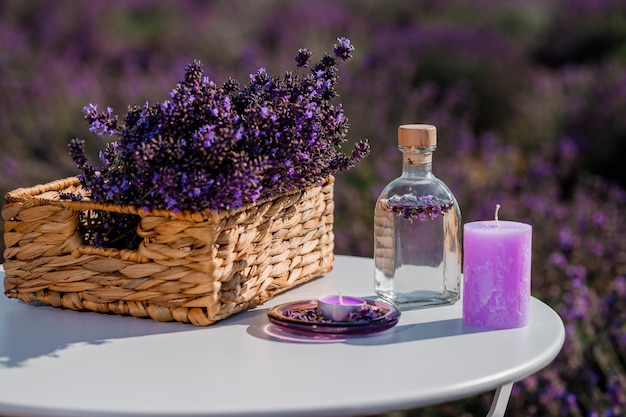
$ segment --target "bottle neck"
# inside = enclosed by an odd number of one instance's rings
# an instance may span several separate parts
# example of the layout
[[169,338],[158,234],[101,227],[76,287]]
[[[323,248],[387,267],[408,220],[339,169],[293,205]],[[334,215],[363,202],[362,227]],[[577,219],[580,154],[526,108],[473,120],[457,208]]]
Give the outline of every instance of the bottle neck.
[[400,146],[399,148],[403,153],[402,177],[427,177],[432,176],[432,157],[435,147],[404,147]]

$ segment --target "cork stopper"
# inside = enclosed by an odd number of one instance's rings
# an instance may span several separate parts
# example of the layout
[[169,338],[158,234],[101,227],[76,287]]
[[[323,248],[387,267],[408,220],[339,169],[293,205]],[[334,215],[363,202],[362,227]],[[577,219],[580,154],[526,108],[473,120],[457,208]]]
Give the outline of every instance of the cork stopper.
[[408,124],[399,126],[398,131],[398,146],[407,146],[430,147],[437,145],[436,127],[432,125],[422,124]]

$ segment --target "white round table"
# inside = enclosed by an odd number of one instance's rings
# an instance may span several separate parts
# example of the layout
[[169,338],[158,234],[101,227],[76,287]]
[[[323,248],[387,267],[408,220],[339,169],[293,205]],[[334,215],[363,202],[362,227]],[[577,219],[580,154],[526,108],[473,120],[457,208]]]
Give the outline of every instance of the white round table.
[[404,311],[397,326],[379,333],[331,339],[293,335],[268,322],[267,313],[269,307],[286,302],[339,293],[362,297],[373,296],[373,260],[337,255],[333,272],[281,295],[254,310],[241,313],[208,327],[199,327],[178,323],[161,323],[146,319],[64,310],[42,305],[28,305],[0,295],[0,416],[322,416],[370,414],[435,404],[498,389],[490,415],[503,415],[513,383],[534,373],[549,364],[561,349],[564,339],[563,322],[552,309],[536,299],[532,299],[530,324],[525,328],[493,331],[469,327],[462,324],[460,303],[450,306]]

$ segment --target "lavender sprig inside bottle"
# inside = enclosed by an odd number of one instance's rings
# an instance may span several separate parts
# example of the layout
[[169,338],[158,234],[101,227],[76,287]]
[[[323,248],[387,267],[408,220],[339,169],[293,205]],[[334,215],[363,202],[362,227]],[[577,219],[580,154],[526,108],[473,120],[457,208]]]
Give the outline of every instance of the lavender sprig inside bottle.
[[433,220],[440,216],[442,216],[453,207],[453,202],[444,200],[432,195],[417,196],[409,194],[403,195],[393,195],[387,199],[383,199],[381,202],[382,207],[391,214],[401,216],[408,220],[418,219],[421,221]]

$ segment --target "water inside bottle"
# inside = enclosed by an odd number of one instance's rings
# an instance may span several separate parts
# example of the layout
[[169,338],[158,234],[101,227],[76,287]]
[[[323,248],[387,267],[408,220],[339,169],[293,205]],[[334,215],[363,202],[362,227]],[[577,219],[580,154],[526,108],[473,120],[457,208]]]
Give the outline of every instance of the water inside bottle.
[[375,215],[376,238],[375,245],[375,289],[378,295],[389,301],[404,307],[417,307],[430,305],[454,303],[459,299],[460,261],[460,246],[455,232],[459,219],[451,201],[436,206],[408,206],[405,199],[403,207],[393,206],[392,199],[380,201],[376,208]]

